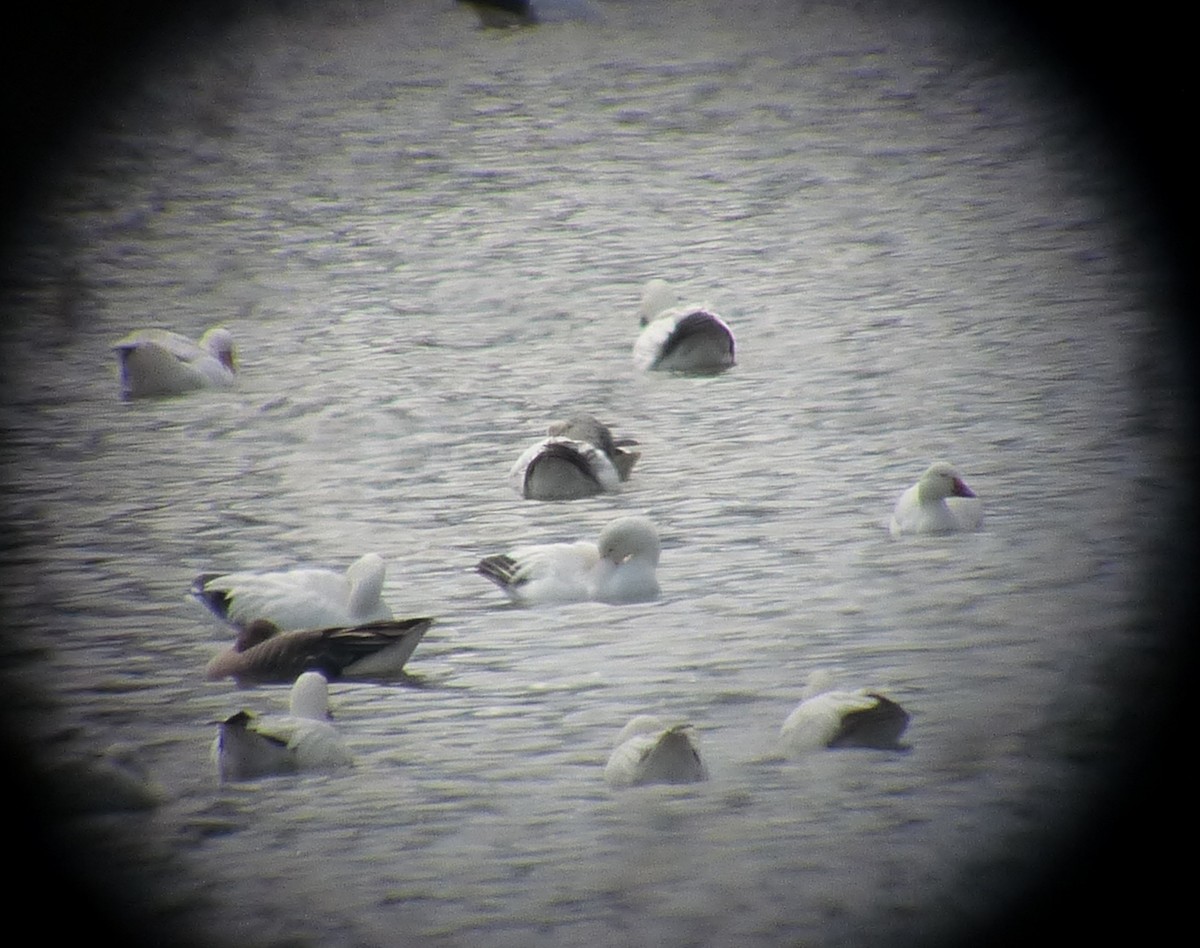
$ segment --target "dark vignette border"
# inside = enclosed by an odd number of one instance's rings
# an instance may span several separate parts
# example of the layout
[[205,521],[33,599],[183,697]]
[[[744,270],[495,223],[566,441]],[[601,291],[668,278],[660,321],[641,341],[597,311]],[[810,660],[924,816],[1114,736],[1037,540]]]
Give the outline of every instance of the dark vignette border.
[[[1118,716],[1130,750],[1102,799],[1094,831],[1075,841],[1033,896],[960,939],[969,945],[1032,945],[1133,937],[1139,943],[1164,940],[1190,921],[1189,891],[1197,832],[1188,777],[1192,715],[1184,694],[1194,658],[1196,538],[1196,331],[1194,308],[1196,202],[1191,139],[1195,85],[1191,34],[1176,6],[1159,2],[1108,8],[1085,2],[940,0],[947,16],[985,16],[1011,38],[1015,66],[1037,70],[1087,103],[1122,164],[1131,204],[1143,217],[1136,225],[1162,263],[1161,310],[1165,343],[1151,383],[1177,400],[1184,420],[1174,517],[1144,561],[1145,632],[1163,637],[1161,663],[1128,669],[1128,699]],[[22,7],[0,39],[0,109],[6,141],[0,160],[7,199],[0,217],[0,281],[11,281],[10,254],[23,241],[25,212],[36,206],[61,162],[70,162],[74,130],[106,102],[119,100],[144,61],[165,45],[199,42],[223,29],[251,5],[235,0],[196,3],[111,0],[104,4],[50,4]],[[30,783],[20,749],[0,726],[0,744],[8,769],[6,811],[14,828],[5,898],[12,926],[33,923],[40,941],[59,936],[120,937],[125,944],[156,943],[187,944],[201,933],[148,931],[141,920],[85,898],[40,825],[39,788]],[[278,12],[304,7],[304,0],[260,0]],[[11,376],[0,348],[0,381]],[[0,464],[8,461],[0,432]]]

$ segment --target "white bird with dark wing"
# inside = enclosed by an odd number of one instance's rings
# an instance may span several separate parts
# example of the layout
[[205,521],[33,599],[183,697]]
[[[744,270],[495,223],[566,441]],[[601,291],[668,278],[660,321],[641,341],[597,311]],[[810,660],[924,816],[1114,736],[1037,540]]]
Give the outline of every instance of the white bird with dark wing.
[[506,553],[484,557],[477,565],[476,571],[498,585],[514,602],[525,605],[549,602],[594,601],[609,603],[645,602],[659,596],[656,569],[660,553],[660,544],[655,526],[645,517],[624,517],[607,524],[597,542],[583,541],[523,546]]
[[820,748],[861,747],[883,749],[903,749],[899,741],[909,722],[910,716],[900,705],[879,693],[867,690],[835,690],[826,674],[817,673],[807,689],[803,699],[787,717],[780,729],[780,738],[784,751],[792,754]]
[[576,499],[619,490],[620,484],[628,479],[640,453],[629,448],[635,441],[628,439],[614,439],[609,428],[590,414],[582,413],[548,427],[548,437],[526,449],[511,468],[509,479],[515,490],[527,499],[548,500]]
[[381,597],[387,566],[378,554],[368,553],[351,564],[344,572],[308,567],[272,572],[242,571],[224,574],[208,573],[197,577],[192,586],[191,594],[223,621],[237,628],[245,628],[254,620],[265,619],[283,631],[357,625],[391,619],[394,614]]
[[982,502],[950,463],[942,461],[933,464],[923,473],[919,480],[905,491],[897,501],[889,525],[890,532],[895,537],[908,534],[946,533],[977,530],[981,524],[983,515]]
[[129,399],[143,397],[177,395],[204,388],[225,388],[233,385],[236,375],[236,353],[232,334],[224,327],[215,327],[208,330],[197,342],[177,333],[161,329],[144,329],[133,332],[113,345],[113,350],[117,355],[122,397]]
[[640,309],[641,332],[634,343],[632,360],[642,370],[661,370],[692,374],[716,374],[735,365],[735,340],[732,330],[724,320],[705,305],[677,305],[675,293],[665,281],[654,278],[644,288]]
[[433,621],[429,616],[396,620],[386,620],[354,626],[281,631],[267,620],[257,619],[240,631],[233,645],[221,651],[207,664],[206,677],[211,680],[234,678],[239,684],[290,682],[306,671],[318,671],[328,679],[365,680],[383,680],[397,678]]
[[638,715],[625,725],[605,766],[605,778],[609,785],[617,788],[657,783],[681,784],[703,781],[709,776],[701,759],[692,727],[687,724],[668,725],[656,717],[649,715]]
[[306,672],[296,679],[291,690],[289,715],[260,715],[245,710],[239,711],[221,723],[211,750],[221,782],[248,780],[269,776],[309,771],[334,770],[352,765],[353,758],[337,731],[329,721],[327,680],[317,672]]

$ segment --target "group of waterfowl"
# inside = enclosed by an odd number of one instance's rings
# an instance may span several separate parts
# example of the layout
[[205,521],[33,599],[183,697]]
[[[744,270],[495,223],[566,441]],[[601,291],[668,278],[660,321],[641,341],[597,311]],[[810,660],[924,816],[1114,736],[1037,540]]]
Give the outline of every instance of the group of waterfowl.
[[[786,757],[822,749],[858,747],[885,750],[903,750],[900,739],[911,717],[897,702],[870,690],[837,690],[827,672],[820,670],[814,673],[800,703],[790,712],[779,731],[779,749]],[[667,722],[653,715],[636,715],[622,730],[605,767],[605,778],[611,786],[620,787],[656,783],[688,783],[706,780],[708,775],[700,754],[693,727],[685,722]]]
[[[434,620],[431,616],[396,618],[382,597],[387,564],[378,554],[368,552],[342,572],[308,567],[272,572],[205,573],[195,578],[191,595],[236,632],[235,641],[210,660],[205,673],[210,680],[232,678],[238,683],[292,683],[290,714],[272,717],[240,711],[221,723],[213,751],[221,780],[239,780],[306,769],[344,766],[352,760],[328,719],[328,681],[396,679]],[[616,604],[650,601],[660,595],[656,572],[661,549],[655,524],[643,516],[625,516],[608,523],[595,541],[525,545],[481,558],[475,569],[519,605],[587,601]],[[523,452],[509,473],[513,485],[524,499],[565,500],[618,490],[640,457],[633,440],[614,438],[607,426],[590,414],[578,414],[549,426],[547,436]],[[632,354],[640,369],[681,373],[718,373],[734,365],[735,342],[731,327],[706,305],[680,305],[667,283],[655,279],[644,288],[640,330]],[[233,384],[236,369],[232,335],[217,327],[196,343],[162,329],[137,332],[116,344],[123,398],[137,398]],[[910,716],[899,704],[873,691],[838,691],[822,677],[814,676],[803,699],[780,728],[781,746],[786,753],[821,747],[897,748]],[[624,728],[604,770],[612,786],[703,781],[708,776],[691,725],[639,714]],[[893,535],[973,530],[981,524],[982,504],[949,463],[937,462],[898,498],[889,526]]]

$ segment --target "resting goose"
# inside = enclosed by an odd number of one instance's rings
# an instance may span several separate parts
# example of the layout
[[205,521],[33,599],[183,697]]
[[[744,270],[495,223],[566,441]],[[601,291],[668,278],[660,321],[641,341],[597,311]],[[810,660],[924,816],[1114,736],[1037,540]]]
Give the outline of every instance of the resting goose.
[[547,602],[594,601],[609,603],[628,603],[654,600],[660,592],[655,573],[660,551],[657,532],[650,521],[642,517],[624,517],[607,524],[596,542],[584,541],[518,547],[507,553],[488,556],[479,561],[476,570],[501,588],[515,603],[528,604]]
[[99,752],[58,762],[46,769],[45,776],[46,803],[55,810],[70,814],[114,813],[153,809],[168,799],[166,791],[149,770],[140,747],[124,743],[116,743]]
[[393,612],[381,598],[386,569],[384,561],[377,553],[367,553],[342,572],[309,567],[273,572],[240,571],[226,574],[206,573],[196,578],[191,589],[192,595],[223,621],[243,629],[256,619],[265,619],[284,631],[359,625],[393,618]]
[[731,328],[705,305],[675,305],[676,295],[665,280],[650,280],[644,289],[640,309],[640,321],[643,328],[633,347],[633,361],[642,370],[661,370],[695,374],[715,374],[735,365],[735,340]]
[[640,715],[633,718],[621,731],[616,745],[605,766],[605,779],[612,787],[625,787],[655,783],[692,783],[706,780],[708,775],[697,748],[692,727],[687,724],[666,725],[658,718],[648,715]]
[[305,671],[320,671],[327,679],[368,680],[394,678],[400,674],[405,664],[434,620],[428,616],[396,620],[386,620],[357,626],[281,631],[267,620],[257,619],[240,631],[234,644],[216,655],[206,667],[206,677],[211,680],[233,677],[241,684],[253,682],[268,683],[290,682]]
[[463,4],[472,8],[478,17],[482,28],[503,28],[575,20],[596,20],[600,18],[599,8],[588,0],[458,0]]
[[900,749],[899,739],[909,723],[909,715],[901,706],[883,695],[863,689],[854,691],[834,690],[823,677],[815,676],[803,699],[784,721],[780,731],[781,741],[785,751],[792,753],[821,748],[862,747],[884,749]]
[[289,714],[259,716],[247,710],[239,711],[221,723],[212,750],[221,782],[247,780],[308,770],[331,770],[351,765],[354,760],[336,730],[328,721],[328,687],[325,678],[317,672],[306,672],[296,679],[291,690]]
[[525,499],[558,500],[575,499],[618,490],[621,482],[627,480],[640,454],[627,446],[637,443],[629,439],[615,440],[607,427],[592,415],[584,413],[553,424],[548,428],[548,437],[526,449],[508,472],[510,483]]
[[232,334],[222,326],[210,329],[196,342],[182,335],[162,329],[141,329],[114,343],[113,350],[117,355],[122,397],[128,399],[143,397],[177,395],[198,389],[231,386],[235,380],[236,366],[235,349]]
[[889,527],[892,535],[958,532],[978,529],[982,521],[982,502],[966,484],[952,465],[944,461],[934,463],[924,472],[919,480],[902,494],[896,503]]

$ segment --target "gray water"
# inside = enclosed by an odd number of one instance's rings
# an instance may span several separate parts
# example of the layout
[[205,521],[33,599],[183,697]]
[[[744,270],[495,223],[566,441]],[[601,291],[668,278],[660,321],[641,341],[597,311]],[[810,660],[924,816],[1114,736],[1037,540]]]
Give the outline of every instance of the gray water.
[[[330,5],[310,15],[265,12],[233,23],[215,41],[165,50],[81,134],[31,228],[5,346],[16,375],[6,391],[8,679],[27,693],[14,719],[50,760],[121,741],[137,746],[168,798],[152,812],[74,818],[60,831],[104,892],[140,922],[218,945],[807,945],[928,943],[1037,884],[1062,839],[1085,823],[1107,763],[1124,752],[1114,727],[1125,677],[1158,654],[1137,608],[1145,554],[1173,468],[1171,404],[1156,390],[1155,260],[1138,237],[1114,162],[1077,102],[1017,56],[1006,35],[942,9],[761,2],[604,3],[605,21],[488,32],[449,0]],[[287,689],[204,682],[203,665],[230,637],[185,593],[199,571],[346,564],[369,549],[389,560],[386,596],[397,613],[438,617],[400,685],[334,684],[335,721],[358,759],[353,772],[218,786],[208,756],[214,723],[239,708],[282,709]],[[591,537],[614,515],[646,513],[662,531],[661,600],[648,605],[515,608],[470,568],[480,556],[520,542]],[[505,482],[509,464],[555,417],[588,409],[640,444],[643,456],[623,493],[567,503],[523,502]],[[815,668],[888,693],[912,712],[909,753],[849,751],[779,759],[777,729]],[[235,390],[130,404],[118,399],[111,342],[140,325],[162,325],[193,336],[219,322],[236,333],[242,368]],[[641,284],[658,275],[709,301],[738,333],[738,366],[704,379],[636,373],[630,359]],[[616,731],[643,710],[693,721],[712,777],[705,785],[609,791],[600,775]],[[987,505],[977,534],[893,541],[885,528],[892,503],[932,459],[951,458]]]

